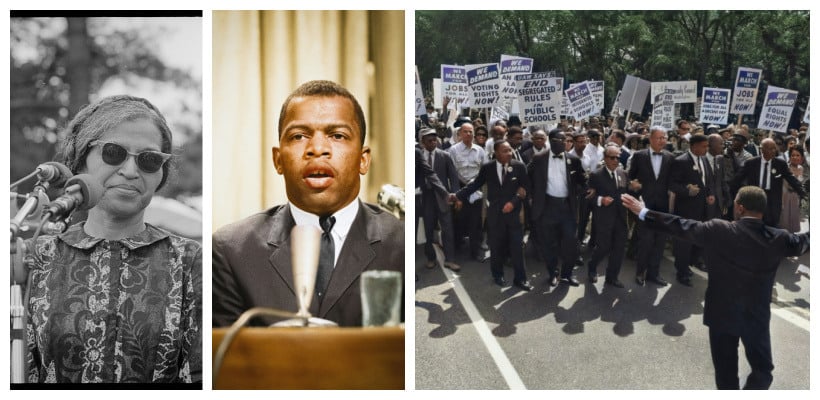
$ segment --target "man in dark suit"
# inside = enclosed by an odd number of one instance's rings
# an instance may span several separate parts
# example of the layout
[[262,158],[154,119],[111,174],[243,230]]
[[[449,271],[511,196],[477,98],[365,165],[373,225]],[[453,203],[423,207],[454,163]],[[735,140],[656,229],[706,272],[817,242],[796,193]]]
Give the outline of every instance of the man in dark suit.
[[604,158],[604,166],[591,173],[589,180],[589,187],[595,190],[595,195],[592,200],[592,211],[595,222],[592,229],[595,229],[596,245],[588,266],[588,279],[593,283],[597,282],[597,265],[608,255],[608,262],[606,270],[605,284],[621,288],[625,287],[618,278],[624,255],[627,232],[626,211],[621,205],[621,194],[626,193],[627,177],[619,163],[620,150],[617,145],[610,143],[605,147]]
[[532,128],[534,129],[531,133],[531,138],[532,146],[521,152],[521,156],[525,164],[529,164],[534,156],[535,154],[546,151],[548,150],[546,146],[547,140],[547,135],[542,128]]
[[586,179],[580,160],[566,151],[566,136],[559,127],[549,132],[550,151],[536,154],[528,167],[528,171],[532,188],[530,194],[532,201],[532,211],[531,220],[538,230],[538,237],[542,242],[541,246],[545,249],[546,266],[550,276],[549,280],[550,286],[555,286],[559,283],[558,257],[560,252],[562,263],[560,274],[560,281],[573,286],[579,286],[579,281],[571,274],[578,254],[578,244],[576,236],[578,208],[578,194],[586,190]]
[[[342,326],[359,326],[363,323],[359,276],[366,270],[385,270],[404,271],[404,228],[402,222],[377,207],[358,200],[360,176],[368,171],[370,164],[370,149],[364,145],[366,130],[364,114],[356,99],[343,87],[330,81],[312,81],[302,85],[288,97],[281,109],[279,121],[279,146],[272,149],[273,165],[284,178],[288,204],[274,207],[219,229],[213,236],[213,326],[224,326],[233,323],[240,314],[250,308],[259,306],[294,312],[298,309],[293,280],[290,233],[294,225],[309,225],[323,228],[322,247],[314,297],[309,310],[313,316],[333,321]],[[260,318],[256,322],[268,324],[276,320]]]
[[[712,206],[716,203],[714,181],[708,161],[705,156],[708,148],[708,138],[704,135],[699,134],[690,136],[690,146],[687,152],[677,157],[672,163],[670,175],[670,191],[675,194],[674,207],[674,214],[685,218],[703,221],[707,219],[707,208]],[[675,259],[676,277],[678,282],[686,286],[692,286],[691,280],[692,272],[690,268],[700,257],[700,248],[685,240],[673,238],[673,254]]]
[[[630,181],[629,188],[631,193],[642,198],[647,205],[653,209],[665,212],[669,210],[669,177],[673,156],[668,151],[664,150],[667,140],[667,134],[665,128],[658,126],[650,127],[649,148],[638,151],[633,154],[627,174]],[[659,274],[660,262],[662,258],[667,237],[664,233],[643,228],[641,223],[638,228],[638,245],[636,282],[642,286],[646,280],[664,287],[667,283]]]
[[[435,228],[439,225],[441,232],[441,241],[445,259],[444,266],[454,271],[460,271],[460,266],[454,262],[455,258],[455,249],[452,217],[450,206],[447,202],[448,195],[443,195],[429,185],[422,185],[422,206],[419,210],[424,219],[426,244],[425,245],[425,254],[428,260],[426,264],[427,268],[433,268],[436,264],[436,256],[433,245]],[[460,187],[458,175],[453,162],[449,154],[437,148],[438,138],[434,129],[424,129],[418,133],[423,148],[423,152],[426,163],[431,166],[449,194],[457,191]]]
[[725,217],[732,200],[730,196],[729,183],[734,172],[732,162],[723,155],[725,139],[719,134],[712,134],[708,136],[708,150],[706,157],[713,172],[716,202],[707,209],[707,219]]
[[742,168],[736,173],[731,186],[738,187],[745,185],[753,185],[763,188],[767,196],[767,208],[762,220],[769,226],[778,227],[782,206],[782,192],[784,179],[802,199],[806,194],[803,187],[790,171],[786,162],[777,157],[777,145],[772,139],[766,138],[761,143],[761,156],[752,158],[745,162]]
[[522,245],[523,239],[523,229],[519,216],[523,199],[526,195],[529,185],[524,164],[512,158],[512,148],[507,141],[502,139],[494,143],[495,160],[484,164],[475,179],[450,198],[457,202],[457,208],[474,192],[486,183],[487,187],[487,199],[489,203],[486,214],[490,251],[491,272],[495,283],[503,288],[507,283],[504,276],[503,265],[505,258],[509,256],[515,272],[513,284],[526,292],[533,289],[527,278],[524,262]]
[[784,257],[801,255],[809,250],[809,233],[793,234],[783,230],[765,226],[761,219],[766,208],[766,194],[759,187],[747,186],[740,189],[734,202],[734,222],[717,219],[701,222],[646,209],[644,204],[629,195],[623,195],[623,204],[643,220],[646,228],[664,231],[703,247],[706,261],[710,268],[704,307],[704,324],[709,327],[710,344],[717,389],[738,389],[738,342],[743,341],[746,356],[752,370],[743,389],[767,389],[771,385],[773,368],[769,325],[771,316],[770,305],[776,270]]

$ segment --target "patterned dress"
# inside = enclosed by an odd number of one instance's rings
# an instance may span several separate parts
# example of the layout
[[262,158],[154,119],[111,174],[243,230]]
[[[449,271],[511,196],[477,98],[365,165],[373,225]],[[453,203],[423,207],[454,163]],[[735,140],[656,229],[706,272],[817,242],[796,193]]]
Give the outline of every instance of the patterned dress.
[[28,255],[30,295],[27,328],[28,356],[28,382],[56,383],[180,383],[201,381],[202,365],[202,250],[198,242],[175,236],[146,223],[146,229],[133,237],[119,240],[106,240],[89,236],[83,231],[83,223],[78,223],[59,236],[43,236],[37,239]]

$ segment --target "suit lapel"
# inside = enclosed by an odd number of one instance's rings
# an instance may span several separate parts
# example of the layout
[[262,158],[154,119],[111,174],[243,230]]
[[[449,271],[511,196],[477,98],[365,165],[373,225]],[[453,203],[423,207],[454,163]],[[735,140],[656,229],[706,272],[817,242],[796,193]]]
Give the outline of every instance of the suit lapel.
[[[289,209],[289,205],[285,205],[272,217],[271,230],[268,237],[268,243],[272,246],[272,251],[269,257],[269,263],[287,285],[293,295],[295,296],[291,258],[290,233],[295,223]],[[318,311],[312,303],[311,312]]]
[[327,313],[338,301],[345,292],[358,278],[375,257],[375,252],[370,245],[381,240],[378,224],[368,224],[369,215],[365,205],[360,202],[357,215],[347,235],[329,283],[326,296],[319,308],[319,317],[325,317]]

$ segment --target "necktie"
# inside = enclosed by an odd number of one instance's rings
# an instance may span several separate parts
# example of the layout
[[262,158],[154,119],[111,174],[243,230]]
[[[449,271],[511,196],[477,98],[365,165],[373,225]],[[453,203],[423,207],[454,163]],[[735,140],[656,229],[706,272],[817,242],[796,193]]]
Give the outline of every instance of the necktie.
[[662,153],[660,152],[652,152],[652,155],[655,156],[662,156]]
[[502,166],[502,184],[505,179],[507,174],[507,166],[508,165],[504,164]]
[[698,159],[698,168],[702,183],[705,185],[705,173],[704,173],[702,161],[701,162],[702,157],[697,157]]
[[763,177],[761,177],[761,187],[766,190],[769,190],[770,178],[769,166],[769,162],[767,160],[764,164],[764,168]]
[[335,260],[335,248],[333,238],[331,235],[331,231],[335,222],[335,217],[330,216],[328,217],[320,217],[319,220],[323,232],[321,238],[319,264],[317,273],[315,289],[320,301],[323,299],[326,289],[334,268]]
[[434,166],[434,160],[433,151],[429,151],[428,160],[429,164],[431,168],[431,170]]

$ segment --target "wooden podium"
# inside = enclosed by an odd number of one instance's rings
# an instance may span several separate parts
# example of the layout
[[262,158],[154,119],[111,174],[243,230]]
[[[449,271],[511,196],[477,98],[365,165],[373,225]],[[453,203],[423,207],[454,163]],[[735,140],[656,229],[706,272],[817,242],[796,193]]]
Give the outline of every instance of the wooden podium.
[[[236,337],[226,355],[219,375],[213,383],[213,389],[404,389],[404,329],[400,328],[243,328]],[[212,334],[212,352],[215,353],[228,328],[214,328]]]

